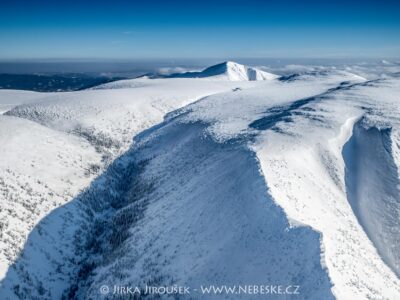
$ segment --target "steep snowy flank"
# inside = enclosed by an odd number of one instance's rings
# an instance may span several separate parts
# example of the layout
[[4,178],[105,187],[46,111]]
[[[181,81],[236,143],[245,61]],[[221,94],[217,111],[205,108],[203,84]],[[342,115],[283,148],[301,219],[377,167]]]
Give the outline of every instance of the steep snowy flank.
[[[385,111],[379,110],[379,118],[390,122],[398,129],[399,123],[392,117],[398,110],[399,81],[384,81],[376,83],[361,84],[348,89],[338,89],[316,102],[312,102],[293,112],[288,122],[281,120],[276,127],[261,133],[255,147],[273,197],[293,221],[309,225],[322,233],[323,238],[324,260],[334,285],[333,292],[338,299],[396,299],[400,296],[399,279],[395,274],[396,270],[393,266],[398,266],[398,244],[399,236],[398,199],[392,197],[394,189],[393,166],[389,160],[379,167],[386,175],[378,180],[374,162],[387,160],[385,152],[367,150],[380,147],[378,143],[365,149],[360,145],[357,155],[341,157],[343,146],[352,136],[353,125],[363,115],[368,115],[371,119],[376,119],[375,111],[379,108],[389,108]],[[363,167],[364,151],[368,152],[368,163],[372,165],[370,170]],[[358,127],[354,133],[358,141],[360,133]],[[368,191],[371,197],[361,199],[356,196],[365,196]],[[357,182],[357,194],[354,193],[354,182]],[[375,202],[376,206],[372,207],[365,202]],[[377,180],[364,180],[363,176]],[[377,227],[371,232],[374,223]],[[373,196],[380,196],[372,201]]]
[[[95,260],[91,260],[94,266],[86,281],[77,281],[77,293],[81,299],[96,299],[99,295],[98,287],[102,285],[133,284],[143,287],[147,284],[167,285],[173,282],[198,288],[202,285],[215,284],[233,285],[243,281],[261,285],[265,282],[282,282],[301,286],[305,296],[294,296],[299,299],[332,299],[330,281],[320,262],[320,235],[309,228],[290,228],[283,212],[270,198],[256,159],[246,146],[245,141],[240,140],[225,144],[216,142],[204,134],[205,124],[185,124],[177,117],[141,137],[126,159],[133,160],[129,165],[143,165],[136,180],[127,182],[127,191],[122,198],[114,198],[115,208],[111,218],[106,214],[102,219],[102,231],[97,230],[94,245],[101,242],[103,246]],[[220,299],[218,295],[208,295],[206,299]],[[206,297],[194,292],[192,298]]]
[[30,121],[8,116],[0,116],[0,240],[0,278],[4,277],[8,267],[18,256],[26,240],[27,236],[34,226],[50,211],[64,204],[79,193],[79,191],[87,186],[93,178],[93,174],[99,166],[100,156],[90,144],[83,139],[70,135],[58,132]]
[[[187,120],[206,120],[212,124],[207,130],[219,141],[228,141],[233,138],[242,138],[249,134],[255,137],[253,148],[256,151],[273,198],[285,211],[294,224],[307,224],[322,233],[322,249],[324,253],[324,264],[328,268],[331,279],[334,284],[333,290],[337,299],[355,299],[376,298],[395,299],[400,295],[399,281],[394,272],[387,267],[392,267],[393,263],[386,265],[387,259],[379,254],[379,247],[391,252],[391,260],[396,267],[398,259],[399,222],[397,198],[391,196],[396,188],[396,181],[386,180],[379,180],[367,188],[381,185],[375,192],[388,191],[385,201],[376,201],[388,208],[376,209],[387,219],[374,232],[381,236],[370,240],[363,226],[358,220],[349,204],[345,181],[345,165],[342,155],[343,146],[352,134],[352,125],[365,113],[370,121],[380,125],[389,123],[391,128],[399,128],[399,106],[398,98],[400,85],[398,80],[385,80],[374,82],[348,82],[345,78],[335,86],[322,91],[323,81],[331,76],[324,76],[318,80],[301,79],[296,86],[297,81],[287,82],[287,86],[269,85],[267,89],[261,86],[245,91],[209,97],[188,107]],[[398,139],[385,147],[392,148],[393,157],[397,157],[398,167]],[[290,99],[290,93],[282,92],[285,87],[300,97],[296,100]],[[374,225],[384,220],[377,214],[375,220],[369,219]],[[314,86],[314,96],[307,95],[311,90]],[[390,178],[396,176],[396,172],[391,173]],[[381,245],[376,244],[376,240],[380,240]],[[381,172],[388,173],[385,167]],[[360,188],[365,186],[359,181]]]
[[385,261],[397,274],[400,278],[400,229],[398,226],[400,222],[400,187],[399,172],[394,159],[391,144],[397,142],[392,140],[391,135],[391,128],[380,129],[363,125],[362,120],[355,124],[352,137],[346,144],[343,150],[344,159],[346,164],[346,184],[349,201],[359,221]]
[[279,76],[254,68],[242,65],[231,61],[226,62],[209,67],[200,72],[194,72],[178,73],[166,76],[166,77],[171,78],[204,78],[221,79],[233,81],[253,81],[270,80],[278,78]]
[[[98,286],[119,284],[138,286],[180,284],[199,288],[200,285],[217,284],[234,285],[240,283],[262,284],[276,282],[301,286],[301,294],[293,296],[294,299],[332,299],[330,278],[321,264],[320,235],[307,227],[294,228],[290,227],[285,215],[270,197],[254,154],[248,149],[244,140],[219,143],[203,133],[206,125],[198,123],[187,124],[179,117],[175,117],[137,137],[133,148],[113,163],[105,174],[99,177],[87,191],[63,207],[52,212],[32,231],[22,256],[10,270],[3,283],[5,296],[12,295],[12,290],[21,298],[32,296],[44,299],[59,299],[63,293],[66,298],[97,299],[102,297]],[[66,241],[76,246],[75,254],[63,251],[64,261],[49,255],[45,256],[42,249],[64,249]],[[68,224],[81,224],[81,229],[74,234],[73,227],[66,231]],[[25,276],[34,284],[18,286]],[[209,295],[206,299],[220,299],[219,295]],[[61,233],[64,238],[57,241],[56,236]],[[76,268],[67,268],[75,260]],[[194,293],[193,298],[207,297]],[[73,235],[84,241],[74,241]],[[68,282],[67,271],[72,275]],[[40,271],[36,263],[40,259]]]

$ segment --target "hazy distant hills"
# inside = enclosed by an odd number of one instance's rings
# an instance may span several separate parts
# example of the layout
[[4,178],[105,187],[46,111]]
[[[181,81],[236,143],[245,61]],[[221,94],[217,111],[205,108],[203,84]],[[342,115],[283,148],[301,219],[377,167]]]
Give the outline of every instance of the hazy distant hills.
[[81,74],[50,75],[34,74],[0,74],[0,89],[9,89],[28,90],[42,92],[72,91],[80,90],[117,80],[124,79],[123,77],[111,77]]

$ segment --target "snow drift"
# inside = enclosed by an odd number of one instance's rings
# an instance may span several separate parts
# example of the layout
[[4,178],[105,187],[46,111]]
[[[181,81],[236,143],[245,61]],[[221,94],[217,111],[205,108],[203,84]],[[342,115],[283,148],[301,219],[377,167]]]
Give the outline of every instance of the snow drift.
[[392,140],[392,132],[391,128],[379,129],[375,127],[368,128],[368,124],[363,124],[363,119],[355,124],[352,136],[343,149],[343,154],[346,165],[346,183],[348,198],[351,205],[359,221],[385,261],[400,278],[400,232],[399,228],[400,222],[400,186],[399,171],[393,156],[392,144],[396,142]]

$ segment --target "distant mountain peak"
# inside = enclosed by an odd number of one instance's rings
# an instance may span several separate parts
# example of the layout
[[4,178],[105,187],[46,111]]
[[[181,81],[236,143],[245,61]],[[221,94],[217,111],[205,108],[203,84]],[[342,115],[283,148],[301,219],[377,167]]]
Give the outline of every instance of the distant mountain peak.
[[278,78],[280,76],[263,71],[259,69],[247,66],[231,61],[227,61],[211,66],[199,72],[176,73],[164,77],[171,78],[213,78],[234,81],[253,81],[270,80]]

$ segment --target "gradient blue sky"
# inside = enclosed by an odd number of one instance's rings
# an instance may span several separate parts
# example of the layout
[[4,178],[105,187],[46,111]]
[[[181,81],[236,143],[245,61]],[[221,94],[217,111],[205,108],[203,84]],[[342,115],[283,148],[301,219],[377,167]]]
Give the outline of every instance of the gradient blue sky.
[[115,0],[82,1],[33,0],[28,1],[14,0],[0,2],[0,59],[82,58],[99,59],[183,58],[232,57],[275,57],[286,58],[307,57],[311,58],[364,57],[389,58],[400,57],[400,0],[312,1],[289,0],[283,1],[230,0],[198,1],[137,1]]

